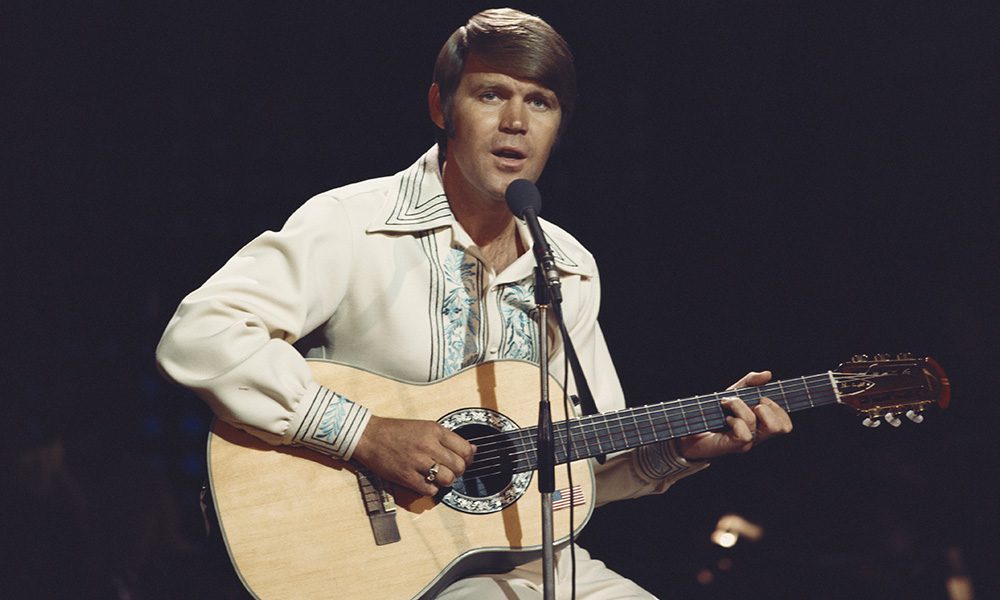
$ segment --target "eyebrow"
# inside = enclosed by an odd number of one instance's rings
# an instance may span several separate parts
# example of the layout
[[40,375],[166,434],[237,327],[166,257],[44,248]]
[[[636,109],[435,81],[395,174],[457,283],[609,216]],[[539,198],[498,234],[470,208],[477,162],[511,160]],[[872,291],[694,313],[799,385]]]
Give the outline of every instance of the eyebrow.
[[[498,88],[511,89],[515,86],[505,79],[499,77],[509,77],[499,73],[476,73],[483,77],[473,85],[473,90],[478,90],[486,88]],[[558,99],[557,95],[554,91],[540,83],[528,80],[520,80],[512,77],[511,78],[528,87],[526,91],[526,95],[541,95],[553,99]]]

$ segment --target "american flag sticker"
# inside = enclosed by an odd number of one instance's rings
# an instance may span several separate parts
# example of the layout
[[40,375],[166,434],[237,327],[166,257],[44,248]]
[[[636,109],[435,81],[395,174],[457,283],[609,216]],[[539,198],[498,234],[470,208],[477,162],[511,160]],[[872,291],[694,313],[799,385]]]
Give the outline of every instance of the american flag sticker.
[[582,489],[580,485],[574,485],[572,489],[572,496],[569,488],[564,488],[554,491],[552,496],[553,502],[553,511],[568,508],[572,500],[572,506],[579,506],[585,504],[585,497]]

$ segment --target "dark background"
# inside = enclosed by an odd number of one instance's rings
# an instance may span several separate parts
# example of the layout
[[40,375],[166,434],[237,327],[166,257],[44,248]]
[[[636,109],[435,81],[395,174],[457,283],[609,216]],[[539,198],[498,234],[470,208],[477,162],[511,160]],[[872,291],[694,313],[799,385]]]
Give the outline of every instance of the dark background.
[[[602,323],[632,404],[720,390],[750,369],[772,369],[780,379],[825,371],[854,354],[905,351],[937,357],[953,381],[953,408],[918,425],[864,429],[849,411],[832,408],[797,414],[795,432],[743,456],[725,458],[664,494],[598,510],[582,539],[591,552],[661,596],[697,598],[944,598],[947,577],[969,575],[979,598],[1000,597],[995,561],[1000,501],[996,374],[998,239],[998,12],[989,2],[681,2],[622,5],[570,2],[521,4],[554,24],[575,50],[581,97],[571,130],[540,183],[547,217],[569,229],[595,253],[603,272]],[[313,3],[265,6],[243,3],[128,3],[88,6],[17,2],[0,7],[4,247],[6,386],[4,567],[9,591],[29,597],[182,597],[227,595],[201,536],[196,496],[204,476],[204,439],[210,414],[200,402],[157,376],[152,351],[176,304],[250,238],[281,223],[307,197],[332,187],[404,169],[434,141],[425,101],[433,60],[441,44],[481,3]],[[718,517],[731,511],[765,527],[763,540],[724,551],[707,542]]]

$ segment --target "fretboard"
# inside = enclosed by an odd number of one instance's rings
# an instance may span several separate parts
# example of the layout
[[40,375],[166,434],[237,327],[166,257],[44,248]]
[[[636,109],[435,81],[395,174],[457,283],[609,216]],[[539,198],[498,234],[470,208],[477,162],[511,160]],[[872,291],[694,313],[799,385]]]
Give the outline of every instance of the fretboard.
[[[738,397],[751,407],[759,404],[762,397],[768,397],[789,412],[793,412],[837,403],[831,372],[774,382],[763,385],[702,395],[590,416],[554,424],[556,463],[560,463],[607,454],[684,436],[726,428],[722,399]],[[517,472],[534,470],[537,466],[537,454],[535,450],[537,426],[512,432],[516,444],[520,446],[515,467]],[[567,446],[567,431],[570,432],[571,443]]]

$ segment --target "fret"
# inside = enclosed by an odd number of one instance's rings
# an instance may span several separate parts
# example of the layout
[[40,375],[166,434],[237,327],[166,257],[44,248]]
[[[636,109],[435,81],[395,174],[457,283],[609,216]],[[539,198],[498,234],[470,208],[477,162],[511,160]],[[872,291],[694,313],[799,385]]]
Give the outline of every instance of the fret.
[[612,452],[636,446],[632,441],[626,428],[626,421],[634,411],[629,410],[615,412],[613,417],[608,420],[613,423],[615,428],[609,427],[609,441],[610,451]]
[[590,424],[584,421],[575,421],[571,431],[577,435],[571,435],[571,443],[574,451],[573,453],[575,457],[588,456],[591,454],[591,443],[596,437],[594,434],[594,427]]
[[809,385],[806,381],[804,376],[800,378],[804,385],[806,393],[810,408],[816,407],[813,400]]
[[581,424],[577,421],[571,421],[566,427],[564,423],[556,423],[556,428],[557,450],[561,449],[564,453],[568,452],[566,460],[578,458],[583,455],[580,448],[580,443],[585,441],[586,438],[581,436]]
[[615,421],[617,425],[618,433],[618,438],[616,439],[612,438],[612,447],[615,451],[621,449],[620,442],[627,442],[628,438],[624,425],[624,420],[619,416]]
[[594,419],[599,451],[603,453],[609,451],[608,445],[613,438],[611,434],[611,428],[609,423],[609,419],[607,415],[602,415],[599,417]]
[[590,428],[590,438],[587,443],[587,451],[588,455],[597,455],[606,453],[602,440],[606,428],[602,425],[607,418],[600,416],[588,418],[587,422]]
[[687,418],[683,404],[683,401],[679,401],[677,406],[661,405],[657,405],[657,410],[661,417],[667,432],[670,438],[677,437],[684,434],[687,430]]
[[661,417],[663,425],[661,429],[665,434],[664,439],[671,439],[675,437],[679,437],[674,431],[674,424],[672,424],[668,413],[665,409],[663,410],[657,409],[657,414]]
[[[651,441],[656,442],[661,441],[660,430],[661,423],[657,423],[656,412],[648,407],[645,407],[645,415],[648,422],[650,423],[653,440]],[[665,421],[661,424],[669,428],[669,423]]]
[[586,449],[580,453],[589,456],[595,456],[600,454],[604,454],[604,446],[601,442],[601,434],[599,428],[593,419],[589,419],[585,421],[586,427],[582,432],[585,436]]
[[638,440],[639,445],[645,445],[643,438],[643,433],[642,428],[639,423],[636,417],[638,410],[630,412],[632,424],[635,429]]
[[758,406],[765,397],[773,400],[779,403],[783,403],[782,393],[780,389],[760,387],[762,388],[752,388],[749,393],[753,395],[753,406]]
[[[706,430],[708,426],[701,401],[699,400],[700,396],[696,396],[686,401],[682,401],[679,406],[681,430],[681,435],[686,435]],[[702,425],[695,427],[695,421],[699,416],[702,420]]]
[[660,441],[675,437],[673,425],[669,416],[669,411],[661,405],[653,405],[645,407],[649,422],[652,426],[655,441]]
[[792,410],[789,404],[788,395],[781,381],[774,382],[778,387],[779,395],[778,400],[783,406],[787,410]]
[[705,430],[709,430],[707,418],[705,414],[703,406],[699,400],[701,396],[695,396],[695,402],[697,403],[700,415],[704,424]]
[[720,392],[713,395],[715,401],[712,406],[714,414],[712,418],[712,425],[706,425],[705,431],[710,431],[722,429],[725,427],[725,414],[721,402],[721,397],[726,397],[731,395],[730,392]]
[[742,399],[748,406],[752,407],[760,403],[761,397],[769,395],[766,391],[766,387],[762,386],[760,387],[756,387],[740,388],[734,391],[738,397]]
[[567,433],[564,421],[560,423],[553,423],[553,433],[552,437],[553,449],[556,464],[561,464],[567,462],[569,458],[566,452],[566,441]]

